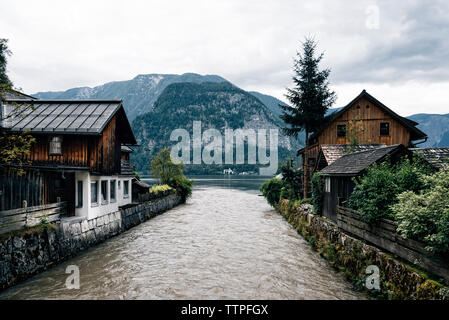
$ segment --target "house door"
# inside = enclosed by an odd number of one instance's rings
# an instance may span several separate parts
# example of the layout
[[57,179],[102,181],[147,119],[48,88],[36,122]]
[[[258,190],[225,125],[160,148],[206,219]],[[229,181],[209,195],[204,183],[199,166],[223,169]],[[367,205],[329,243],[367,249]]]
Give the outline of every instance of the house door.
[[75,184],[75,173],[69,173],[65,172],[63,173],[58,173],[56,178],[54,182],[55,190],[54,189],[55,195],[55,201],[59,200],[67,202],[67,216],[75,216],[75,191],[76,193]]

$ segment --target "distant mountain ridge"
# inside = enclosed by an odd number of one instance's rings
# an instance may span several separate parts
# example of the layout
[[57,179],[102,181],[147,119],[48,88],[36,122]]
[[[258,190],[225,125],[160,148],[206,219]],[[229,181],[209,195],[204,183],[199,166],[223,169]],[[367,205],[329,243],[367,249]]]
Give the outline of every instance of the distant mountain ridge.
[[158,97],[167,86],[173,83],[182,82],[191,82],[195,83],[210,82],[223,82],[227,80],[217,75],[201,75],[193,73],[186,73],[181,75],[171,74],[142,74],[137,76],[130,80],[109,82],[95,87],[82,87],[69,89],[65,91],[53,92],[38,92],[32,96],[41,99],[122,99],[130,122],[138,115],[151,111],[154,104]]
[[418,145],[418,147],[449,147],[449,114],[417,114],[406,117],[419,123],[417,126],[418,128],[428,135],[428,140],[424,143]]
[[[193,73],[186,73],[181,75],[171,74],[141,74],[130,80],[110,82],[92,88],[88,87],[73,88],[65,91],[53,92],[40,92],[31,95],[41,99],[100,99],[111,98],[122,99],[124,102],[124,106],[130,121],[134,120],[137,116],[151,111],[155,102],[159,96],[167,86],[173,83],[193,82],[193,83],[216,82],[214,83],[227,82],[227,80],[217,75],[201,75]],[[449,114],[417,114],[406,117],[419,123],[418,128],[427,134],[429,138],[426,142],[419,145],[419,147],[449,147]],[[252,91],[248,92],[255,97],[269,109],[277,122],[281,125],[282,121],[278,118],[282,111],[277,105],[285,103],[274,97],[257,92]],[[304,139],[303,131],[299,136],[299,140],[303,143]],[[340,108],[333,108],[329,110],[328,114],[332,111],[338,110]]]
[[[155,103],[152,111],[138,117],[132,122],[132,127],[139,145],[132,155],[132,160],[138,170],[146,172],[149,170],[149,159],[162,148],[171,146],[176,143],[170,140],[170,134],[175,129],[186,129],[192,137],[193,121],[201,121],[202,132],[210,128],[217,129],[224,138],[226,129],[253,129],[256,135],[259,129],[279,129],[279,122],[262,102],[252,95],[228,82],[216,83],[212,82],[194,83],[185,82],[183,83],[174,83],[166,87]],[[221,173],[223,169],[230,168],[238,172],[256,172],[259,165],[249,164],[246,160],[244,165],[227,164],[197,165],[189,164],[185,169],[186,173],[193,174],[214,174]],[[300,144],[294,139],[286,136],[279,132],[279,160],[283,161],[287,156],[293,157]],[[202,141],[202,147],[206,146],[210,142]],[[234,158],[236,154],[234,149]]]

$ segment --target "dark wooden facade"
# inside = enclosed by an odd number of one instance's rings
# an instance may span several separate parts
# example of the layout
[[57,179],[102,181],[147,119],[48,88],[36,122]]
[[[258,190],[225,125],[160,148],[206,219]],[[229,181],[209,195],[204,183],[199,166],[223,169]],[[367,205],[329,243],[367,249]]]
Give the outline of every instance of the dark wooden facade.
[[23,207],[25,200],[27,207],[43,205],[62,201],[66,201],[70,204],[68,208],[68,214],[73,215],[75,209],[74,205],[75,199],[75,177],[74,173],[64,173],[56,171],[49,171],[34,169],[28,169],[22,174],[12,168],[2,168],[0,171],[0,211],[9,210]]
[[[113,113],[106,118],[93,113],[90,123],[97,124],[104,120],[104,124],[98,132],[92,131],[67,128],[68,133],[64,132],[65,128],[58,127],[58,131],[53,133],[49,130],[30,129],[26,128],[36,140],[33,144],[29,153],[24,158],[24,174],[20,175],[14,166],[0,166],[0,211],[15,209],[23,206],[23,201],[27,201],[27,206],[32,206],[53,203],[58,200],[67,202],[67,211],[70,216],[75,214],[75,172],[85,171],[91,174],[108,176],[122,174],[121,153],[122,144],[135,144],[136,142],[121,102],[115,101],[116,105]],[[74,106],[72,111],[76,114],[76,108],[83,110],[89,109],[89,105],[95,105],[100,103],[80,100],[79,104],[84,103],[83,107],[77,107],[78,101],[64,101],[65,105]],[[50,143],[53,137],[59,137],[61,141],[61,152],[56,155],[50,153]],[[36,110],[41,113],[45,112],[46,105],[59,105],[58,101],[41,102],[43,111]],[[33,119],[38,127],[46,117],[51,117],[50,113]],[[59,116],[69,123],[75,122],[62,113],[66,109],[62,107]],[[87,114],[80,120],[80,124],[88,122],[91,114]],[[48,123],[62,123],[54,120]]]
[[50,169],[53,167],[60,169],[83,170],[88,170],[93,173],[102,174],[120,174],[121,143],[119,138],[119,133],[116,124],[116,116],[114,116],[104,130],[100,136],[94,135],[59,135],[62,139],[62,151],[60,155],[53,155],[49,153],[50,139],[54,136],[47,134],[34,134],[36,141],[33,145],[30,152],[24,159],[29,162],[32,167],[36,166]]

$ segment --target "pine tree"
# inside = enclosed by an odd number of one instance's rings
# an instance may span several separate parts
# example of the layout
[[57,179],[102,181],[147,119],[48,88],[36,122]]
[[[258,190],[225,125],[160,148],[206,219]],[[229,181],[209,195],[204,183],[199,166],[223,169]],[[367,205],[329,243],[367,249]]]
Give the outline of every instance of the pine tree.
[[330,73],[330,69],[319,70],[319,64],[323,57],[323,53],[317,56],[315,54],[317,43],[312,39],[306,38],[302,45],[302,53],[297,52],[297,56],[294,61],[294,73],[293,80],[294,84],[294,88],[287,88],[286,98],[290,101],[291,106],[287,106],[279,105],[283,110],[280,117],[288,126],[281,129],[285,134],[297,138],[299,132],[305,130],[305,150],[303,159],[304,181],[303,186],[305,199],[307,196],[308,185],[307,152],[309,145],[309,134],[314,132],[319,129],[323,122],[327,109],[334,103],[336,98],[336,94],[328,88],[329,84],[328,79]]

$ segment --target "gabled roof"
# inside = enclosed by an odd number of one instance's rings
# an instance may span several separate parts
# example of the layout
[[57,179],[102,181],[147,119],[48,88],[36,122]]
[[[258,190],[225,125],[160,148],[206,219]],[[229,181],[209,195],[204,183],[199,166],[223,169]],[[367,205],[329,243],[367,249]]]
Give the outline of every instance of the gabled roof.
[[34,133],[100,135],[106,126],[115,114],[119,113],[122,119],[121,125],[125,131],[123,137],[123,143],[132,144],[137,144],[125,112],[121,100],[45,100],[23,99],[9,99],[4,102],[5,114],[9,114],[15,110],[20,110],[20,112],[12,117],[4,121],[4,126],[10,130],[19,132],[27,130]]
[[[425,139],[427,135],[415,126],[419,124],[417,122],[410,120],[399,115],[393,111],[371,95],[364,89],[357,97],[352,100],[349,104],[344,107],[334,115],[333,119],[337,119],[340,115],[347,111],[356,101],[362,98],[365,98],[388,114],[393,118],[399,122],[411,132],[411,140]],[[315,138],[321,134],[332,122],[331,122],[313,134],[309,138],[309,142]]]
[[367,168],[374,163],[380,163],[388,157],[392,157],[396,155],[402,155],[407,153],[407,149],[403,145],[399,144],[400,145],[395,145],[377,148],[369,150],[352,153],[343,156],[319,172],[325,175],[338,176],[359,176]]
[[449,147],[440,147],[438,148],[409,148],[412,152],[416,152],[421,153],[426,161],[427,161],[433,166],[438,169],[442,169],[441,168],[449,165]]

